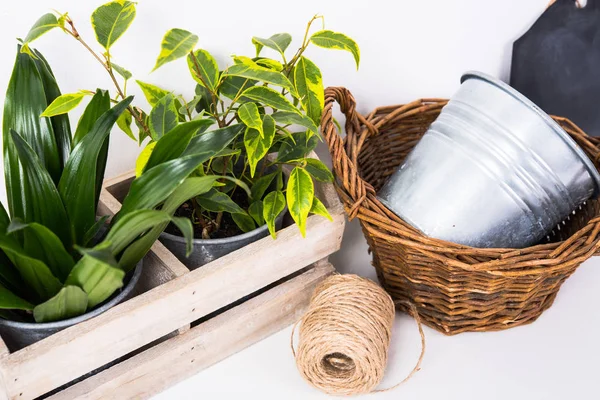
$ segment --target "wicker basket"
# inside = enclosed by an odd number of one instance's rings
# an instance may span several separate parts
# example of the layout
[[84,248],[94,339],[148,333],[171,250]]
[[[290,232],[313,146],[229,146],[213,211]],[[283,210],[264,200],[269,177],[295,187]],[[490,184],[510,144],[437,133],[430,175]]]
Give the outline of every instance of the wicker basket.
[[[455,334],[468,331],[490,331],[504,329],[532,322],[546,309],[551,306],[561,285],[579,265],[593,255],[600,246],[600,208],[598,200],[589,201],[556,230],[548,242],[524,249],[488,249],[474,248],[427,237],[400,219],[377,200],[376,193],[401,163],[436,118],[447,101],[442,99],[424,99],[405,104],[378,108],[365,117],[356,112],[356,103],[350,92],[343,88],[327,88],[325,95],[325,107],[321,122],[322,131],[331,151],[338,192],[350,218],[358,217],[373,255],[373,263],[383,287],[397,300],[407,300],[414,303],[426,324],[446,334]],[[584,150],[598,168],[600,155],[597,139],[588,136],[568,119],[554,117]],[[346,139],[341,139],[332,116],[333,102],[338,102],[346,118]]]

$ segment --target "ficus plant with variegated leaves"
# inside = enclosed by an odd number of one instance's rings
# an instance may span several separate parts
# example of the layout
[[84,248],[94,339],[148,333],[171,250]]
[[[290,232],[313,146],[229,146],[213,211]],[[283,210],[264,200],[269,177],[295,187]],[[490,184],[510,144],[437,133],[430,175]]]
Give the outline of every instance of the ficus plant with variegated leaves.
[[[327,30],[320,30],[311,34],[313,24],[324,19],[316,15],[308,24],[302,42],[295,52],[287,52],[293,38],[287,33],[279,33],[266,38],[252,37],[256,52],[253,57],[234,55],[232,64],[221,68],[211,53],[201,48],[197,48],[198,36],[182,29],[172,29],[165,34],[154,69],[185,56],[191,77],[196,83],[194,98],[188,101],[163,89],[141,84],[144,93],[153,106],[148,119],[151,141],[138,160],[138,173],[143,176],[148,166],[153,166],[163,153],[190,140],[191,135],[173,134],[180,124],[206,120],[206,126],[199,130],[216,129],[225,130],[233,126],[241,126],[242,131],[223,152],[216,154],[194,173],[200,176],[208,174],[234,177],[239,184],[228,183],[190,200],[187,205],[194,223],[201,227],[201,238],[209,238],[220,229],[224,214],[229,215],[242,232],[248,232],[266,223],[271,234],[275,238],[275,219],[286,207],[304,237],[308,215],[316,214],[332,219],[323,204],[315,195],[314,180],[330,181],[334,178],[328,168],[320,161],[309,156],[319,141],[318,127],[324,103],[324,89],[321,72],[317,65],[303,54],[311,43],[324,48],[345,50],[351,53],[358,68],[360,57],[359,49],[354,41],[345,35]],[[244,197],[237,194],[242,186],[250,188]],[[267,50],[278,57],[274,58],[267,57]],[[290,171],[286,179],[285,169]]]
[[[314,181],[332,181],[333,175],[322,162],[309,156],[320,140],[318,128],[324,103],[324,87],[320,68],[304,54],[309,45],[350,52],[358,69],[360,58],[359,46],[345,34],[323,29],[313,29],[316,22],[323,24],[323,17],[315,16],[308,23],[300,46],[294,52],[288,51],[293,38],[287,33],[278,33],[267,38],[252,37],[256,53],[252,56],[233,55],[231,65],[219,66],[212,54],[197,46],[200,37],[184,29],[171,29],[164,35],[153,71],[172,61],[185,57],[195,88],[195,97],[187,99],[168,90],[146,82],[136,81],[151,107],[150,112],[144,112],[141,107],[129,106],[116,123],[129,136],[146,145],[137,162],[137,175],[142,178],[154,167],[186,155],[196,139],[208,133],[219,134],[231,140],[222,151],[213,153],[191,176],[198,177],[217,175],[222,177],[218,185],[202,195],[192,196],[176,214],[188,216],[196,227],[196,236],[205,239],[224,235],[220,231],[227,217],[244,233],[264,224],[275,238],[275,218],[287,208],[304,236],[308,215],[315,214],[331,218],[323,203],[315,196]],[[23,44],[24,51],[28,51],[30,42],[51,29],[58,27],[78,41],[101,63],[115,85],[114,102],[127,96],[127,84],[133,74],[114,62],[110,49],[125,32],[135,18],[136,3],[123,0],[117,0],[100,6],[92,15],[91,19],[98,43],[105,51],[98,53],[82,38],[68,14],[46,14],[37,22]],[[45,111],[45,115],[55,116],[73,109],[90,90],[59,96]],[[132,129],[132,120],[138,127],[137,139]]]

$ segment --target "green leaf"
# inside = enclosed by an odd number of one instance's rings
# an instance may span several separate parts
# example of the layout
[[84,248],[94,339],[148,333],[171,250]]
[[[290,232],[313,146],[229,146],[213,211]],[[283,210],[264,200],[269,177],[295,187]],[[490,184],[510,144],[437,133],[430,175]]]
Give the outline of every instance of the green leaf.
[[132,23],[136,15],[135,3],[129,1],[117,0],[105,4],[99,7],[92,13],[91,22],[98,42],[107,50],[122,36]]
[[316,179],[323,182],[332,182],[334,178],[333,175],[327,166],[318,159],[310,158],[304,160],[306,164],[304,168]]
[[97,219],[95,223],[86,233],[82,242],[84,246],[90,246],[96,244],[92,242],[97,238],[96,237],[101,231],[103,227],[105,227],[107,221],[110,216],[108,214]]
[[257,228],[256,227],[256,226],[253,218],[248,215],[247,213],[243,212],[244,213],[239,213],[231,214],[232,218],[238,227],[244,232],[249,232]]
[[58,188],[72,225],[72,232],[75,243],[82,244],[85,234],[95,223],[96,211],[97,183],[102,178],[97,175],[105,171],[98,171],[98,163],[105,164],[106,154],[101,154],[102,147],[109,135],[112,128],[120,114],[128,107],[133,98],[128,97],[103,114],[96,122],[90,131],[74,149],[63,172]]
[[123,80],[129,80],[133,76],[131,72],[124,68],[112,62],[111,63],[111,68],[115,71],[122,77],[125,79]]
[[131,125],[133,121],[133,118],[129,110],[125,110],[119,117],[116,122],[118,127],[129,137],[134,140],[136,140],[135,136],[131,128]]
[[272,116],[277,123],[284,125],[293,124],[301,126],[308,129],[311,132],[317,135],[319,135],[318,127],[309,116],[303,115],[291,112],[281,111],[274,112]]
[[[186,201],[210,190],[217,180],[221,178],[220,176],[203,176],[197,177],[187,178],[182,184],[177,187],[165,201],[162,208],[163,211],[171,215]],[[129,246],[124,252],[119,261],[119,266],[124,270],[128,271],[139,262],[150,249],[153,244],[158,238],[167,225],[167,223],[155,227]]]
[[75,263],[72,257],[67,251],[59,238],[50,230],[44,226],[37,223],[26,224],[17,219],[14,219],[8,229],[8,233],[19,231],[23,230],[23,249],[27,255],[43,262],[48,266],[54,276],[63,282],[67,277]]
[[150,113],[149,118],[149,125],[153,140],[158,140],[166,133],[170,131],[178,125],[178,111],[175,102],[175,97],[170,93],[159,100]]
[[323,30],[315,33],[311,36],[310,41],[319,47],[349,51],[353,56],[355,60],[357,69],[358,69],[360,60],[360,51],[358,46],[354,40],[343,34],[327,30]]
[[263,217],[266,222],[268,226],[269,231],[271,235],[275,240],[276,237],[276,230],[275,221],[277,217],[282,213],[285,208],[285,199],[284,194],[280,191],[273,191],[266,195],[263,201]]
[[161,50],[154,67],[152,71],[153,71],[167,63],[173,61],[186,55],[193,50],[196,45],[199,37],[185,30],[176,28],[168,31],[163,38],[161,45]]
[[184,152],[194,135],[202,128],[213,124],[213,120],[199,119],[180,124],[165,134],[156,144],[151,151],[149,158],[142,171],[153,167],[164,162],[169,161],[178,157]]
[[240,95],[247,89],[255,85],[257,81],[249,79],[236,76],[224,76],[221,82],[220,87],[220,93],[231,100],[242,101],[246,102],[251,100]]
[[[212,95],[206,88],[201,85],[197,84],[195,88],[195,94],[201,97],[196,106],[196,112],[201,113],[204,111],[210,111],[211,103],[211,99]],[[222,86],[221,89],[222,91]]]
[[155,107],[159,100],[171,93],[166,90],[152,84],[136,80],[137,85],[138,84],[151,107]]
[[234,214],[235,213],[245,213],[245,211],[227,195],[227,194],[213,188],[207,192],[196,197],[196,199],[202,208],[212,212],[226,212]]
[[68,285],[62,288],[55,296],[43,303],[36,306],[33,311],[34,320],[38,323],[43,323],[59,321],[79,316],[86,312],[88,304],[88,296],[80,287]]
[[[39,117],[51,100],[47,96],[45,84],[37,63],[31,56],[18,52],[6,94],[4,105],[3,124],[3,142],[4,168],[9,210],[12,216],[25,219],[26,209],[33,204],[27,204],[25,194],[29,191],[22,178],[23,172],[18,159],[19,157],[12,143],[10,129],[15,130],[33,150],[34,154],[38,157],[44,169],[46,169],[55,183],[59,180],[62,172],[61,149],[56,145],[63,141],[55,134],[51,119]],[[68,149],[64,153],[68,154]]]
[[275,135],[275,123],[273,119],[270,115],[265,115],[263,118],[263,136],[261,136],[260,132],[255,129],[247,128],[244,137],[244,144],[247,154],[250,167],[251,176],[253,177],[258,163],[268,152],[273,142]]
[[[68,114],[62,114],[50,118],[56,143],[58,147],[60,164],[63,168],[71,152],[71,129]],[[36,58],[34,61],[38,69],[43,83],[46,100],[48,104],[61,95],[61,93],[52,71],[48,63],[42,54],[34,48],[33,52]]]
[[47,13],[38,19],[31,28],[23,42],[24,44],[28,44],[41,36],[52,29],[58,27],[62,27],[55,15],[51,13]]
[[123,286],[123,279],[126,273],[121,269],[116,267],[116,262],[108,256],[111,255],[105,241],[90,251],[85,251],[84,256],[77,262],[66,281],[66,285],[72,285],[77,286],[82,289],[88,295],[87,308],[92,308],[108,299],[114,292]]
[[257,65],[273,70],[281,72],[283,70],[284,66],[279,62],[278,61],[267,58],[256,58],[254,61]]
[[45,226],[58,235],[68,249],[72,241],[71,233],[69,229],[69,220],[59,193],[48,172],[44,169],[32,148],[15,131],[11,130],[10,135],[12,142],[16,149],[23,172],[25,207],[26,212],[24,217],[14,216],[28,222],[36,222]]
[[3,234],[0,237],[0,247],[11,260],[26,284],[28,288],[33,290],[38,300],[44,301],[50,298],[60,291],[62,284],[52,273],[45,263],[29,256],[22,248],[15,244]]
[[300,111],[295,107],[280,93],[275,90],[268,87],[260,86],[253,86],[243,91],[243,96],[253,101],[256,101],[277,110],[288,111],[300,114]]
[[77,125],[73,140],[73,145],[74,147],[81,142],[84,137],[89,133],[96,122],[104,113],[110,109],[110,96],[108,91],[100,89],[98,89],[85,109]]
[[254,63],[250,64],[236,64],[227,68],[224,72],[224,76],[236,76],[240,77],[264,82],[279,86],[293,92],[294,88],[292,84],[284,74],[258,65]]
[[300,57],[294,69],[294,81],[301,103],[307,114],[316,124],[320,124],[321,115],[324,105],[324,90],[321,73],[318,67],[306,57]]
[[249,128],[259,131],[261,137],[264,136],[263,127],[263,122],[259,113],[258,108],[255,103],[249,102],[241,105],[238,110],[238,116],[243,123]]
[[195,109],[198,103],[202,100],[202,96],[198,95],[196,95],[192,100],[184,105],[179,109],[179,113],[182,114],[187,115],[192,113]]
[[244,129],[244,124],[235,124],[228,127],[213,130],[193,137],[183,155],[184,156],[192,154],[205,154],[209,158],[210,158],[219,153],[231,143]]
[[34,305],[23,299],[13,293],[7,288],[0,284],[0,309],[11,309],[24,310],[29,311],[34,309]]
[[51,117],[57,115],[63,114],[68,112],[75,108],[81,101],[85,95],[84,93],[79,92],[75,93],[65,94],[56,98],[44,111],[39,117]]
[[251,198],[254,200],[261,200],[263,196],[266,191],[270,186],[274,179],[280,171],[275,171],[275,172],[265,175],[256,180],[253,184],[251,190]]
[[187,55],[187,59],[188,67],[193,78],[200,85],[208,88],[211,92],[216,93],[216,89],[219,81],[219,69],[216,61],[212,55],[206,50],[199,49]]
[[310,213],[313,214],[319,215],[324,217],[331,221],[333,221],[333,219],[329,213],[327,209],[321,201],[315,196],[313,200],[313,203],[311,208]]
[[292,38],[290,34],[286,33],[279,33],[273,35],[269,38],[265,39],[266,38],[253,37],[252,42],[256,48],[256,56],[258,57],[260,52],[264,46],[275,50],[283,56],[285,51],[291,42]]
[[[86,135],[91,131],[94,125],[101,116],[110,109],[110,96],[108,91],[98,88],[92,99],[86,108],[78,123],[73,142],[74,147],[81,142]],[[96,192],[95,203],[97,203],[101,192],[104,175],[106,167],[106,162],[109,144],[109,137],[107,137],[102,145],[96,166]],[[129,111],[126,110],[119,118]]]
[[278,152],[277,161],[282,162],[288,162],[294,160],[305,158],[318,144],[318,137],[307,133],[308,132],[297,132],[286,138],[282,142]]
[[263,215],[264,205],[262,201],[258,200],[259,201],[255,201],[251,204],[250,205],[248,209],[248,213],[255,221],[258,226],[262,226],[265,222]]
[[303,168],[295,167],[292,171],[289,178],[286,194],[288,208],[292,217],[298,226],[303,238],[306,234],[306,221],[309,213],[312,207],[314,195],[314,188],[312,178]]

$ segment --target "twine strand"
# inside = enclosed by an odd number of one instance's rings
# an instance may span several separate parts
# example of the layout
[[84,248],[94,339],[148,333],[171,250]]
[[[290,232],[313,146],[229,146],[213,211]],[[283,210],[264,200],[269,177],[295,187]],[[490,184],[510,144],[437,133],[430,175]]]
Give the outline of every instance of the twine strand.
[[[326,393],[334,395],[350,395],[381,392],[392,390],[409,380],[420,368],[425,352],[425,339],[420,319],[415,306],[407,301],[399,302],[407,307],[416,320],[420,332],[422,348],[417,364],[406,378],[400,382],[386,389],[375,389],[384,377],[395,311],[395,305],[391,297],[380,287],[370,280],[354,275],[334,275],[323,282],[316,288],[307,311],[303,318],[294,325],[291,336],[291,348],[300,374],[308,383]],[[297,351],[294,347],[295,330],[300,325]]]

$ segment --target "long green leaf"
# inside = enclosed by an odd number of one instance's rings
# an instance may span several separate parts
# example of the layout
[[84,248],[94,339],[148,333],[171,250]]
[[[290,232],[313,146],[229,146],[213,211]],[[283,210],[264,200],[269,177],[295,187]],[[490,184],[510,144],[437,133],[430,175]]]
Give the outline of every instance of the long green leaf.
[[187,59],[188,67],[193,78],[200,85],[208,88],[212,92],[215,94],[219,79],[219,71],[217,63],[213,56],[206,50],[199,49],[188,54]]
[[196,199],[201,207],[208,211],[215,212],[242,213],[246,212],[225,193],[213,188],[209,191],[203,194],[196,197]]
[[[50,118],[55,139],[58,149],[61,168],[65,165],[72,149],[71,130],[68,114],[62,114]],[[34,61],[40,73],[44,87],[44,91],[46,95],[46,100],[47,104],[53,103],[54,99],[62,95],[49,64],[41,53],[36,50],[32,50],[36,58]]]
[[54,233],[44,226],[37,223],[26,224],[17,220],[13,220],[8,230],[9,233],[22,230],[24,241],[23,248],[26,254],[45,263],[49,268],[54,276],[58,278],[61,282],[65,281],[75,263],[71,255],[69,254],[60,240]]
[[318,67],[306,57],[302,56],[298,61],[294,69],[294,81],[301,103],[307,114],[316,124],[320,124],[321,115],[324,105],[324,88],[321,73]]
[[62,288],[55,296],[43,303],[35,307],[33,311],[34,318],[37,323],[44,323],[58,321],[76,317],[85,313],[88,305],[88,298],[86,293],[80,287],[70,285]]
[[193,136],[202,128],[213,124],[213,120],[202,119],[198,119],[183,123],[178,125],[166,134],[159,140],[156,143],[143,170],[147,170],[161,163],[177,158],[184,152]]
[[255,85],[257,81],[245,78],[234,76],[224,76],[222,80],[219,88],[220,94],[230,99],[242,102],[246,102],[251,100],[240,96],[246,89],[247,89]]
[[198,36],[182,29],[175,28],[168,31],[163,38],[161,45],[161,50],[159,55],[157,58],[153,71],[165,64],[185,56],[194,48],[198,41]]
[[[222,177],[219,176],[205,176],[201,177],[196,177],[188,178],[172,192],[163,204],[162,211],[171,215],[186,201],[210,190],[216,181]],[[119,261],[119,267],[127,271],[137,264],[150,249],[152,245],[158,238],[167,225],[165,222],[164,224],[157,226],[129,246],[123,253]]]
[[14,67],[5,98],[3,120],[3,146],[5,178],[9,208],[11,216],[25,219],[26,214],[31,214],[33,205],[27,203],[27,195],[28,190],[22,177],[23,173],[16,150],[12,142],[10,129],[17,131],[30,146],[41,162],[43,168],[47,170],[54,182],[58,182],[61,174],[61,158],[50,119],[39,117],[47,106],[47,99],[42,78],[34,60],[30,55],[18,52]]
[[23,187],[25,198],[26,212],[23,218],[15,216],[13,218],[19,218],[28,223],[35,222],[45,226],[57,235],[68,249],[73,241],[69,227],[69,220],[60,195],[49,174],[43,167],[33,150],[18,133],[12,130],[10,130],[10,137],[19,157],[23,172]]
[[278,151],[277,161],[284,162],[305,158],[318,144],[318,137],[308,133],[309,132],[294,132],[291,136],[284,139]]
[[303,161],[306,163],[305,168],[307,172],[308,172],[316,179],[323,182],[332,182],[334,178],[332,173],[329,169],[324,163],[317,159],[312,158],[308,158]]
[[331,49],[344,50],[350,52],[353,56],[355,60],[357,69],[358,69],[360,60],[360,51],[358,46],[354,40],[343,34],[327,30],[323,30],[313,34],[310,39],[311,42],[320,47]]
[[255,221],[258,226],[262,226],[265,222],[263,215],[264,209],[264,205],[262,201],[258,200],[259,201],[255,201],[251,204],[250,205],[248,209],[248,213]]
[[[94,125],[101,116],[110,109],[110,96],[107,90],[98,89],[85,109],[78,123],[73,140],[73,146],[76,147],[92,129]],[[97,203],[100,195],[103,180],[106,167],[106,162],[109,144],[109,136],[106,137],[98,156],[98,160],[96,166],[96,190],[95,203]],[[121,116],[129,112],[126,109]]]
[[263,104],[277,110],[287,111],[297,113],[301,112],[295,107],[280,93],[275,90],[268,87],[260,86],[252,86],[243,92],[244,97]]
[[251,64],[236,64],[226,69],[223,75],[230,76],[235,76],[260,81],[276,85],[294,92],[294,89],[290,81],[283,73],[271,70],[253,63]]
[[96,122],[90,131],[73,150],[62,176],[58,187],[72,225],[73,237],[76,243],[81,244],[85,234],[95,222],[96,212],[97,176],[99,172],[97,168],[100,151],[118,117],[132,101],[132,97],[128,97],[103,114]]
[[271,185],[274,179],[281,171],[275,171],[275,172],[265,175],[256,180],[252,185],[251,192],[251,196],[254,201],[261,200],[264,195],[266,191]]
[[108,246],[108,242],[103,242],[90,251],[84,251],[84,255],[75,266],[66,281],[66,285],[72,285],[77,286],[84,290],[88,297],[88,308],[92,308],[109,298],[115,291],[123,286],[124,271],[116,266],[116,262],[111,258],[111,254]]
[[34,309],[34,305],[13,293],[7,288],[0,284],[0,309],[9,309],[24,310],[29,311]]
[[273,35],[269,38],[252,37],[252,42],[256,48],[256,56],[258,57],[263,47],[268,47],[277,51],[283,56],[285,51],[291,42],[292,38],[290,34],[286,33],[279,33]]
[[245,212],[240,213],[235,213],[230,215],[238,227],[244,232],[249,232],[257,228],[254,219],[249,215]]
[[244,124],[235,124],[228,127],[213,130],[193,137],[187,148],[182,155],[185,156],[193,154],[205,154],[210,158],[222,151],[230,143],[244,130]]
[[111,62],[111,66],[113,70],[117,72],[120,76],[124,78],[124,80],[129,80],[133,75],[130,71],[121,66]]
[[273,142],[275,135],[275,123],[273,119],[270,115],[264,115],[263,122],[263,136],[261,137],[260,132],[254,129],[247,128],[244,137],[244,145],[247,153],[251,176],[253,177],[258,163],[268,152]]
[[313,199],[313,203],[311,208],[310,213],[313,214],[319,215],[324,217],[331,221],[333,221],[333,219],[329,213],[327,209],[321,201],[315,196]]
[[103,5],[99,7],[92,13],[91,20],[98,43],[102,45],[107,50],[124,34],[133,21],[136,15],[135,3],[130,1],[116,0]]
[[29,256],[22,248],[13,244],[11,240],[7,240],[6,235],[2,234],[0,237],[0,247],[7,255],[11,260],[26,284],[34,292],[35,296],[38,301],[44,301],[52,297],[61,289],[62,285],[60,281],[55,277],[45,263]]
[[149,126],[153,140],[157,141],[165,134],[177,126],[178,120],[178,110],[175,104],[175,97],[170,93],[169,93],[158,101],[150,113],[149,118]]
[[295,167],[290,174],[286,193],[288,209],[292,217],[298,226],[303,238],[306,234],[306,221],[313,204],[314,194],[314,186],[311,176],[303,168]]

